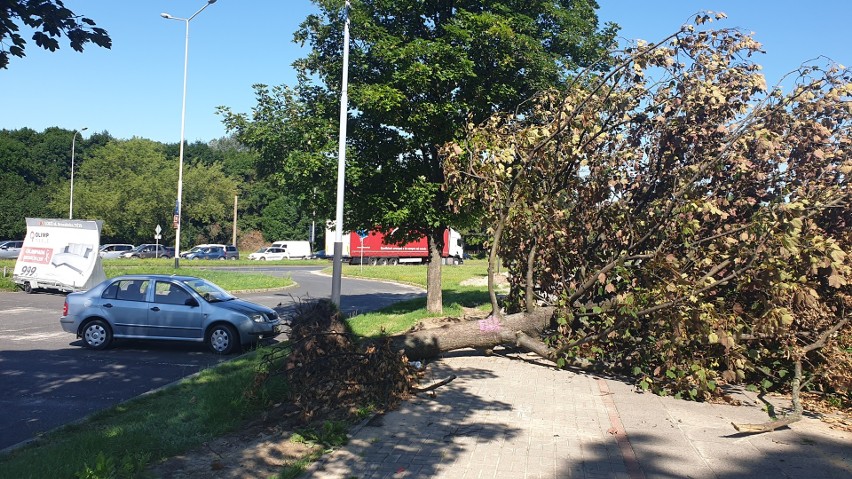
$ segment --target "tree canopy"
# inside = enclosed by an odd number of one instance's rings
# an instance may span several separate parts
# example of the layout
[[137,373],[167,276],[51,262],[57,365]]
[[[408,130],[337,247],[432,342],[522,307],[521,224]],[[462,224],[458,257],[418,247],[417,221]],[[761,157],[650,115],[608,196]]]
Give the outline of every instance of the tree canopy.
[[65,35],[71,48],[81,53],[86,43],[92,43],[105,48],[111,48],[111,40],[106,30],[98,27],[92,19],[76,14],[65,6],[61,0],[0,0],[0,69],[8,68],[10,56],[25,57],[26,41],[20,32],[20,25],[33,29],[32,39],[37,46],[52,52],[60,48],[59,38]]
[[[428,236],[433,254],[429,275],[429,310],[440,310],[440,262],[434,259],[442,247],[444,227],[464,224],[464,215],[447,210],[448,197],[441,188],[444,180],[438,148],[462,133],[467,122],[482,120],[497,111],[514,111],[523,99],[544,88],[564,85],[574,67],[592,65],[605,66],[606,51],[615,33],[614,25],[598,30],[595,1],[405,1],[367,0],[352,2],[349,83],[350,112],[347,147],[346,228],[399,228],[397,240]],[[240,140],[254,147],[278,171],[307,171],[327,179],[320,185],[334,185],[337,121],[341,85],[344,2],[340,0],[316,0],[320,13],[306,18],[294,38],[313,47],[308,56],[294,64],[300,74],[300,86],[292,93],[261,88],[252,118],[224,110],[226,125]],[[324,123],[306,124],[307,117]],[[329,198],[334,189],[321,193]],[[281,176],[286,185],[292,177]]]
[[[164,228],[164,241],[169,241],[171,218],[176,194],[178,149],[176,144],[163,144],[143,139],[115,140],[107,131],[76,138],[74,218],[104,219],[103,242],[150,242],[156,223]],[[254,248],[264,241],[264,225],[281,212],[281,208],[268,210],[270,204],[286,205],[289,209],[285,228],[292,227],[301,233],[300,239],[307,239],[310,210],[293,206],[293,198],[288,191],[273,186],[271,181],[257,172],[258,155],[231,138],[224,138],[208,143],[195,142],[185,150],[184,179],[185,221],[183,225],[186,243],[230,242],[232,237],[234,195],[239,195],[238,218],[239,240],[246,239],[245,248]],[[39,132],[30,129],[0,130],[0,184],[5,185],[0,200],[0,238],[21,238],[26,230],[25,217],[63,218],[68,216],[73,131],[52,127]],[[280,239],[280,229],[266,233],[266,241]]]

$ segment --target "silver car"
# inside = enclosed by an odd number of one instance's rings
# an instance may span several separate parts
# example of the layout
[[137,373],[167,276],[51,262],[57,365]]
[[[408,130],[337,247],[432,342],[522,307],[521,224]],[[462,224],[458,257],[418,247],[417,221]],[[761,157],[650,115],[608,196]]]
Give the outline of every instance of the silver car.
[[213,353],[229,354],[261,339],[275,337],[280,333],[281,324],[278,314],[271,308],[236,298],[208,280],[187,276],[153,275],[127,275],[106,280],[88,291],[67,294],[60,322],[62,329],[82,339],[85,346],[97,350],[107,349],[115,338],[174,340],[204,342]]
[[5,259],[14,259],[18,257],[21,249],[23,245],[23,241],[7,240],[5,241],[0,241],[0,258]]
[[103,244],[99,249],[99,256],[104,259],[112,259],[119,258],[122,254],[132,250],[136,247],[131,244]]

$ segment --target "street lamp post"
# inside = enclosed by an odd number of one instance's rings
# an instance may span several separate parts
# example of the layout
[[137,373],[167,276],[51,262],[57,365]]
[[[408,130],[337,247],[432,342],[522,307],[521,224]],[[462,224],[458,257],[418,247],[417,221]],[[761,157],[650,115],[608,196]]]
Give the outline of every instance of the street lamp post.
[[181,134],[179,150],[179,173],[177,191],[177,197],[174,220],[176,228],[174,267],[179,268],[181,226],[182,203],[182,181],[184,150],[185,136],[186,89],[187,83],[188,59],[189,31],[189,25],[190,21],[210,5],[216,2],[216,0],[207,0],[206,4],[188,18],[183,18],[175,17],[167,13],[161,13],[161,18],[184,21],[186,29],[184,70],[183,87],[183,94],[181,120]]
[[69,210],[69,219],[73,219],[73,200],[74,180],[75,158],[75,148],[76,136],[87,130],[87,126],[79,130],[75,130],[72,138],[71,161],[70,191]]
[[341,89],[339,133],[338,169],[334,245],[334,257],[333,261],[331,301],[339,307],[341,299],[343,235],[343,217],[345,174],[345,155],[347,131],[348,109],[348,64],[350,36],[349,31],[350,20],[349,15],[350,1],[346,0],[345,11],[342,77]]

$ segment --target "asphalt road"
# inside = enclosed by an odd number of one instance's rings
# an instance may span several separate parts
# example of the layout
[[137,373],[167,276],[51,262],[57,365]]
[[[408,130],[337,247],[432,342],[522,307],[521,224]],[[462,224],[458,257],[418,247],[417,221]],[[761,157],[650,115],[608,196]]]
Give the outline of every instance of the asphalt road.
[[[62,330],[58,321],[64,302],[64,294],[42,293],[32,294],[0,292],[0,424],[0,450],[32,439],[44,432],[163,386],[230,358],[211,354],[203,344],[144,341],[117,341],[113,347],[104,351],[87,350],[77,338]],[[280,290],[255,293],[236,293],[240,297],[271,307],[282,307],[286,315],[298,301],[330,297],[331,277],[317,274],[321,267],[264,267],[265,272],[275,275],[289,275],[297,282],[297,286]],[[341,309],[347,316],[376,309],[425,294],[422,289],[391,283],[343,278],[341,286]]]

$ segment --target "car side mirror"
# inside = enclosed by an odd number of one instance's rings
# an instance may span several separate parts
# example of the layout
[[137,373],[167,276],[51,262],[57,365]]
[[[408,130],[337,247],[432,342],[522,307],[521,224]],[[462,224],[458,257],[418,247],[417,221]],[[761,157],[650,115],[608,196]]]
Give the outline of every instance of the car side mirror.
[[199,306],[199,302],[194,298],[190,297],[185,300],[184,304],[188,306],[194,307],[198,307]]

